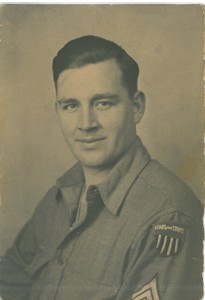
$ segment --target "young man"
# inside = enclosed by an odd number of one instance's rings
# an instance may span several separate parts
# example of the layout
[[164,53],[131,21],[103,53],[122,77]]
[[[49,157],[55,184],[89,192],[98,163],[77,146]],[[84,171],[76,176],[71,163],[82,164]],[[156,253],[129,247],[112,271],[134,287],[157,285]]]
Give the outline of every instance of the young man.
[[173,174],[151,158],[136,133],[136,124],[140,122],[145,108],[145,96],[137,87],[137,80],[139,71],[137,63],[120,47],[113,42],[94,36],[84,36],[68,43],[59,51],[53,62],[53,73],[56,90],[56,110],[65,140],[78,163],[64,174],[50,190],[39,204],[32,217],[19,234],[14,244],[6,253],[1,262],[1,295],[4,300],[18,299],[43,300],[103,300],[107,299],[164,300],[199,300],[202,295],[202,247],[203,233],[201,204],[188,187]]

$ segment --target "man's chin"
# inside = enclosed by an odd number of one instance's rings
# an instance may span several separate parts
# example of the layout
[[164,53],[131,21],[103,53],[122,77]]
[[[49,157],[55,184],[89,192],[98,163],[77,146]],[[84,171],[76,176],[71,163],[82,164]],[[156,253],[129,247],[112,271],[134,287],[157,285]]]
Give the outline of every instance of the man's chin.
[[85,160],[81,160],[77,159],[82,166],[87,168],[94,169],[99,169],[103,168],[106,164],[105,163],[98,160],[94,161]]
[[118,161],[121,156],[119,155],[109,155],[109,153],[102,153],[105,151],[86,151],[86,153],[78,152],[77,154],[77,151],[74,153],[73,154],[78,162],[83,166],[87,168],[90,168],[98,170],[103,170],[112,168]]
[[87,168],[98,169],[105,168],[105,167],[110,165],[109,160],[105,158],[99,157],[101,156],[96,156],[96,158],[94,154],[92,155],[88,155],[83,157],[75,156],[75,157],[79,163],[83,166]]

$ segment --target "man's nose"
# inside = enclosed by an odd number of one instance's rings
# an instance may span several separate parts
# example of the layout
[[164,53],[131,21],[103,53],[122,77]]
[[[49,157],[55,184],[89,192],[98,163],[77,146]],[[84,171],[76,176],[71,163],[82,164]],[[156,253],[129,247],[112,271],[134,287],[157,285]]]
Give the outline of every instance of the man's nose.
[[85,131],[87,131],[95,129],[98,127],[98,123],[96,115],[93,108],[91,107],[85,107],[87,108],[82,108],[79,117],[79,129]]

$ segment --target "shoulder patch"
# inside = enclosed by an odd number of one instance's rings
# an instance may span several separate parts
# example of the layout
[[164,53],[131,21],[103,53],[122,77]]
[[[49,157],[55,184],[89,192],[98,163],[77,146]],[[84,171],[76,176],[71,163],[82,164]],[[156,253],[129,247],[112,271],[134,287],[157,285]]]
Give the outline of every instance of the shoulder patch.
[[155,276],[152,280],[145,285],[138,291],[133,294],[131,300],[160,300],[157,288],[157,279]]
[[164,223],[154,224],[153,227],[155,234],[155,240],[156,248],[162,256],[169,257],[167,256],[175,255],[178,253],[183,244],[184,240],[185,230],[185,226],[182,225],[175,222],[168,222]]

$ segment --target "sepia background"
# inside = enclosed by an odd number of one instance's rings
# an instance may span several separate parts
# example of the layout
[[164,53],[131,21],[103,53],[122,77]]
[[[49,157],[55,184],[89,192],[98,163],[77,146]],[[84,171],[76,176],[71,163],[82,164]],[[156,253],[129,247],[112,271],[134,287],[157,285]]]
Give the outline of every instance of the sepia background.
[[74,160],[66,146],[59,130],[54,108],[55,94],[52,78],[51,65],[53,57],[56,53],[68,40],[87,34],[98,35],[113,40],[126,49],[128,53],[138,61],[140,68],[139,88],[144,91],[147,101],[147,106],[145,115],[137,130],[144,143],[153,157],[157,159],[172,170],[188,184],[202,201],[203,197],[203,118],[202,114],[203,94],[203,15],[201,6],[191,5],[80,5],[4,5],[1,9],[0,39],[1,51],[1,102],[0,111],[1,145],[1,185],[0,232],[1,230],[0,255],[10,245],[18,231],[31,215],[36,205],[50,186],[54,184],[56,179],[73,164]]

